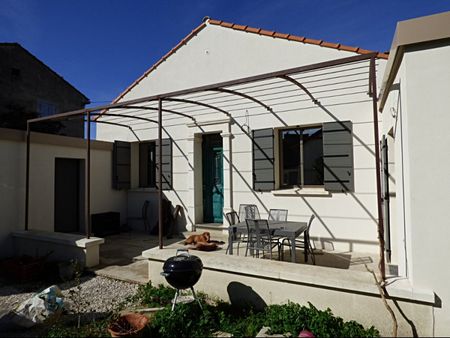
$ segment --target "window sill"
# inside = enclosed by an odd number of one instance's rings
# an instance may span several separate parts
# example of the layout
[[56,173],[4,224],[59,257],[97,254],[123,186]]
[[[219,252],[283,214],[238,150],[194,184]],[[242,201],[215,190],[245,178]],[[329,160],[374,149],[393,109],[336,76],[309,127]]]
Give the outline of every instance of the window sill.
[[270,192],[275,196],[331,196],[331,193],[323,188],[292,188],[290,189],[274,190]]

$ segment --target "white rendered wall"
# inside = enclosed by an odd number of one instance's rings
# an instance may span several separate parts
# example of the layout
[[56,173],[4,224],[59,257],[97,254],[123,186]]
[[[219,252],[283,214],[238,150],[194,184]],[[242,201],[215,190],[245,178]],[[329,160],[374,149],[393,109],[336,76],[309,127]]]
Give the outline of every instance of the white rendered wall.
[[[31,146],[30,169],[29,229],[49,231],[54,231],[54,182],[55,158],[59,157],[63,158],[86,159],[86,149],[77,145],[81,140],[60,136],[39,134],[39,143],[33,143],[33,136]],[[10,130],[7,134],[17,134],[12,138],[4,138],[0,134],[0,152],[2,160],[0,167],[0,208],[1,212],[0,225],[0,256],[12,255],[12,248],[9,235],[11,231],[24,230],[25,180],[25,167],[26,144],[24,140],[24,132]],[[97,149],[94,145],[91,154],[91,213],[95,213],[111,211],[117,211],[121,213],[122,222],[126,221],[126,202],[127,197],[125,191],[116,191],[112,189],[112,172],[111,168],[112,158],[112,146]],[[57,140],[62,140],[60,144],[66,144],[71,140],[75,140],[74,146],[58,145]],[[47,137],[51,142],[44,142]],[[6,132],[3,128],[2,132]]]
[[[225,152],[225,144],[231,136],[232,162],[232,186],[225,185],[225,208],[237,209],[240,203],[254,203],[258,205],[262,217],[266,217],[269,208],[289,208],[289,220],[307,220],[313,212],[318,216],[311,230],[312,236],[317,238],[317,246],[332,249],[377,252],[377,219],[372,101],[368,94],[368,72],[366,67],[361,74],[346,78],[349,84],[333,87],[335,79],[329,79],[327,72],[317,72],[313,75],[318,82],[311,81],[310,74],[303,75],[306,87],[326,83],[327,93],[320,93],[320,88],[311,89],[319,98],[325,110],[315,106],[300,90],[294,95],[301,94],[303,101],[287,104],[288,99],[266,101],[274,110],[276,116],[252,102],[247,102],[241,106],[229,107],[231,115],[236,123],[230,125],[221,123],[225,115],[203,108],[191,108],[190,113],[201,123],[206,121],[206,127],[186,127],[190,120],[165,114],[163,138],[169,134],[173,141],[173,178],[174,190],[164,192],[174,205],[179,204],[184,206],[189,229],[192,223],[198,222],[198,200],[195,196],[198,180],[194,179],[193,171],[201,170],[200,162],[196,159],[194,141],[204,131],[221,133],[224,138],[224,178],[228,175],[228,144]],[[337,193],[327,196],[276,196],[269,192],[260,193],[252,191],[252,152],[251,141],[247,133],[253,129],[313,124],[337,120],[349,120],[353,121],[354,142],[355,193]],[[356,55],[353,53],[258,35],[209,25],[153,71],[121,100],[126,100],[254,75]],[[97,139],[112,141],[116,139],[135,141],[132,134],[122,128],[105,125],[97,125]],[[139,122],[131,122],[142,139],[157,139],[157,127]],[[142,198],[152,198],[152,191],[146,196],[138,189],[141,197],[137,203],[140,208]],[[138,114],[155,119],[157,114],[146,111]],[[385,60],[377,60],[381,74]],[[349,66],[347,71],[351,72],[354,66]],[[211,121],[219,121],[216,125]]]
[[448,128],[450,121],[449,109],[450,105],[450,47],[448,43],[422,50],[412,50],[406,53],[404,61],[406,70],[406,114],[408,118],[405,127],[407,146],[408,169],[405,180],[410,187],[406,200],[407,226],[411,234],[411,248],[410,257],[412,268],[411,280],[416,287],[431,288],[442,301],[442,309],[435,309],[436,321],[435,335],[448,335],[450,331],[450,291],[448,285],[450,278],[450,269],[448,269],[450,228],[449,216],[450,196],[450,181],[447,168],[450,164],[450,134]]
[[[448,43],[434,43],[415,48],[406,49],[394,86],[391,90],[383,112],[384,132],[393,126],[395,135],[395,168],[397,221],[393,230],[398,237],[393,245],[400,253],[398,262],[403,275],[407,275],[413,287],[431,290],[436,294],[437,303],[434,309],[434,336],[450,335],[450,320],[450,292],[448,286],[450,275],[448,264],[450,252],[448,241],[450,234],[449,222],[450,188],[450,181],[447,168],[450,164],[450,134],[447,129],[450,122],[449,108],[450,104],[450,69],[449,65],[450,55],[450,47]],[[389,117],[393,114],[395,118]]]

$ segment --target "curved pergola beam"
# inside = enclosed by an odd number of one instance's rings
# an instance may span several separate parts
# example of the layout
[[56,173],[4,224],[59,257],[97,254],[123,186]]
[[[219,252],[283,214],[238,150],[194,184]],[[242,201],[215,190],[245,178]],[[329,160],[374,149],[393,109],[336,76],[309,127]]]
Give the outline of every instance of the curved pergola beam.
[[[135,119],[153,123],[158,124],[158,121],[142,117],[138,116],[122,114],[110,113],[105,113],[99,112],[101,113],[90,113],[91,116],[109,116],[118,117]],[[97,122],[97,120],[92,121],[91,119],[91,122]]]
[[[112,125],[116,126],[125,127],[129,129],[133,134],[139,142],[141,141],[135,132],[131,127],[131,126],[123,124],[112,122],[107,121],[93,120],[90,121],[92,123],[96,123]],[[84,122],[88,122],[88,120],[85,119]]]
[[216,88],[218,89],[211,89],[211,91],[221,92],[230,94],[242,97],[252,101],[260,105],[266,109],[271,112],[273,111],[272,108],[268,106],[259,100],[249,95],[233,90],[221,88]]
[[215,110],[225,114],[230,117],[230,113],[220,108],[201,102],[192,100],[185,99],[169,98],[165,98],[162,100],[172,102],[179,102],[197,105],[209,108],[213,110]]
[[[126,105],[126,106],[115,108],[114,109],[122,108],[131,109],[137,109],[146,110],[159,111],[159,108],[143,106],[132,106]],[[189,118],[195,121],[195,118],[191,116],[184,113],[178,112],[173,110],[165,109],[163,107],[162,111],[165,112],[170,113],[188,118]]]
[[310,97],[314,104],[315,104],[319,105],[320,103],[311,93],[306,87],[296,80],[286,75],[282,75],[277,77],[283,79],[292,83],[298,87]]

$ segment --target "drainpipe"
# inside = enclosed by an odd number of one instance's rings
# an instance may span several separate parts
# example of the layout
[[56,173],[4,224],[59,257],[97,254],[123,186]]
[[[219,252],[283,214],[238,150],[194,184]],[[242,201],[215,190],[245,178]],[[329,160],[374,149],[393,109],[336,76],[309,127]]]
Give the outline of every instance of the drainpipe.
[[376,77],[375,56],[370,59],[370,76],[371,89],[373,108],[373,112],[375,148],[376,175],[377,197],[378,221],[378,235],[380,248],[380,255],[379,268],[381,273],[381,277],[384,282],[386,277],[385,268],[385,254],[384,231],[382,199],[381,184],[381,170],[380,166],[379,137],[377,99]]

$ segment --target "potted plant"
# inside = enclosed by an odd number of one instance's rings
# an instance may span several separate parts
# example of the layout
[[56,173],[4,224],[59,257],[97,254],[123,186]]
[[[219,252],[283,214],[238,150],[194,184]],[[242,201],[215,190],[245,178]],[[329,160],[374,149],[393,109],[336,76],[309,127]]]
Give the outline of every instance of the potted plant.
[[112,337],[138,337],[142,335],[144,329],[148,323],[148,319],[145,315],[137,313],[128,313],[119,316],[110,323],[108,327],[108,331]]

